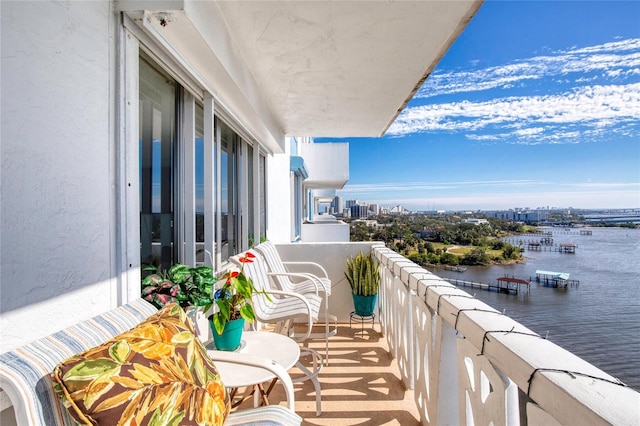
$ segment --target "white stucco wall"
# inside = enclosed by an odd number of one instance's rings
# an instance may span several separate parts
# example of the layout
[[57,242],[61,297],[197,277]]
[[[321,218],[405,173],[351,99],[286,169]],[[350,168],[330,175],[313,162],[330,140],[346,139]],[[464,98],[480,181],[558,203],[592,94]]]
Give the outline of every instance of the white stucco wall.
[[109,309],[115,302],[116,279],[113,265],[115,254],[115,180],[112,114],[114,71],[114,19],[109,1],[83,2],[1,1],[1,126],[0,307],[0,353]]
[[291,243],[292,213],[291,201],[290,166],[290,157],[287,152],[286,154],[276,154],[268,157],[267,186],[267,238],[275,243]]
[[302,225],[302,239],[305,243],[326,242],[350,242],[350,225],[344,222],[337,220],[331,220],[323,221],[317,220],[312,223],[306,223]]

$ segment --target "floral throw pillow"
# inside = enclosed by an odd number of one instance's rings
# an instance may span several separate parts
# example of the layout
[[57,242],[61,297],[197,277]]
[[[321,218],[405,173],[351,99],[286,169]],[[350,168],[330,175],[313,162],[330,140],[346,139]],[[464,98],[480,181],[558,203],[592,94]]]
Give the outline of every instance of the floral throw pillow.
[[165,307],[134,328],[106,342],[100,346],[76,355],[60,363],[54,370],[52,374],[56,389],[70,413],[79,423],[94,425],[221,425],[229,412],[230,400],[213,362],[208,356],[204,347],[195,334],[192,325],[179,305],[173,304]]

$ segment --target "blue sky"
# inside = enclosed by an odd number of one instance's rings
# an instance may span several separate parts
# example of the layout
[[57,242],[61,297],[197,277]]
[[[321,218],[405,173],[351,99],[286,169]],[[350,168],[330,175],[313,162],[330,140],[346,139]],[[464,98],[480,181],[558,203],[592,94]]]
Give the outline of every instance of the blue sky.
[[451,210],[502,209],[519,207],[640,208],[640,1],[495,1],[487,0],[383,138],[319,139],[315,141],[348,141],[350,145],[350,177],[346,186],[336,193],[346,199],[357,199],[387,207],[401,205],[411,210]]

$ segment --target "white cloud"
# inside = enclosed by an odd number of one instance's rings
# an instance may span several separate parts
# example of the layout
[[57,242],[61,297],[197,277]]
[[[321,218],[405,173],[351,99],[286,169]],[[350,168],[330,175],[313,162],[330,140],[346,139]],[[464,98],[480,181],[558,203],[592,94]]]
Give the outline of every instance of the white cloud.
[[537,135],[542,133],[546,130],[542,127],[539,127],[535,128],[519,129],[513,132],[515,135],[522,136],[528,136]]
[[[374,192],[406,192],[404,191],[414,192],[420,190],[449,190],[459,188],[466,188],[482,186],[488,186],[492,187],[503,186],[515,186],[541,184],[545,182],[534,180],[522,179],[524,180],[500,180],[478,181],[458,181],[437,183],[419,182],[387,183],[365,184],[347,184],[343,189],[339,191],[342,196],[347,196],[355,194],[363,194]],[[354,196],[353,198],[359,198]]]
[[[582,192],[560,192],[556,193],[540,192],[525,194],[520,193],[506,194],[475,195],[444,197],[430,199],[430,203],[435,204],[437,209],[455,210],[460,209],[507,209],[519,206],[527,206],[531,207],[547,205],[588,209],[593,208],[638,208],[638,195],[627,191],[584,191]],[[425,205],[423,200],[415,200],[415,203],[405,202],[398,200],[392,200],[397,202],[388,205],[417,206],[415,207],[406,207],[418,211],[418,206]],[[386,204],[378,202],[382,205]]]
[[[619,132],[616,127],[626,123],[637,129],[637,124],[640,119],[640,82],[623,85],[600,85],[580,87],[567,92],[553,95],[540,95],[497,98],[489,101],[475,102],[468,101],[433,104],[406,108],[389,129],[388,135],[402,135],[420,132],[451,131],[461,131],[468,132],[467,138],[478,140],[491,138],[487,134],[499,134],[503,141],[513,143],[573,143],[569,138],[581,138],[587,135],[593,136],[592,129],[608,129],[613,133]],[[483,135],[473,135],[478,131],[482,131]],[[510,127],[517,130],[507,131]]]
[[[640,137],[640,81],[640,37],[584,47],[575,47],[491,67],[477,68],[477,63],[469,70],[443,72],[437,69],[424,84],[408,107],[400,115],[386,133],[392,137],[422,132],[458,132],[475,141],[498,141],[514,144],[561,144],[602,141],[615,137]],[[436,96],[468,93],[468,100],[449,102],[436,101]],[[506,88],[518,96],[505,96]],[[423,105],[428,100],[431,104]]]
[[[468,71],[461,71],[441,72],[437,70],[430,76],[416,94],[414,98],[425,98],[448,94],[483,91],[496,88],[507,88],[517,83],[577,73],[586,74],[597,72],[605,73],[609,78],[622,77],[637,74],[640,66],[640,39],[629,39],[604,44],[555,52],[551,55],[538,56],[503,65]],[[572,76],[571,80],[594,79],[598,77],[586,75],[582,77]]]
[[[411,210],[442,209],[452,210],[461,209],[506,209],[518,206],[530,206],[549,205],[579,208],[640,208],[640,182],[631,183],[603,182],[563,183],[547,181],[526,180],[484,181],[447,182],[436,185],[435,188],[445,190],[441,192],[434,191],[416,198],[419,189],[430,189],[429,184],[416,182],[401,186],[394,184],[372,184],[348,185],[337,193],[345,199],[365,199],[370,203],[376,203],[382,206],[391,206],[400,205]],[[483,192],[479,191],[479,187],[484,187]]]
[[533,207],[546,205],[589,209],[604,208],[638,208],[640,204],[638,193],[632,190],[627,191],[623,190],[616,191],[610,190],[601,191],[595,190],[586,190],[582,191],[550,192],[545,191],[524,193],[517,192],[505,194],[501,193],[487,194],[458,194],[449,196],[422,198],[381,197],[367,201],[385,207],[399,205],[411,210],[441,209],[446,210],[474,210],[479,209],[486,210],[507,209],[519,206],[526,206]]

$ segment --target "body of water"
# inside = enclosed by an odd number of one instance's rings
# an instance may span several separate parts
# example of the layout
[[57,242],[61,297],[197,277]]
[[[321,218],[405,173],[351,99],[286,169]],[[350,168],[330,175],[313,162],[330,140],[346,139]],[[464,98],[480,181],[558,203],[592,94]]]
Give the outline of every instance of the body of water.
[[[592,231],[592,235],[580,235],[578,229],[542,228],[553,233],[554,245],[568,243],[577,245],[575,255],[551,251],[525,251],[526,263],[506,266],[470,267],[462,273],[436,268],[433,272],[442,277],[454,278],[496,285],[498,277],[507,275],[518,278],[533,279],[529,295],[510,295],[467,287],[460,287],[501,312],[506,309],[506,314],[542,336],[548,334],[548,339],[595,365],[635,389],[640,391],[640,230],[619,228],[596,228],[585,228]],[[562,289],[543,286],[535,282],[536,270],[570,273],[570,279],[580,280],[579,286]],[[525,241],[540,241],[540,237],[517,237]]]

